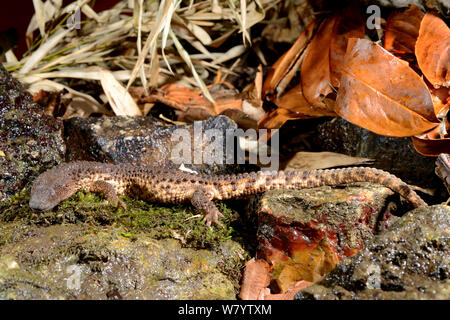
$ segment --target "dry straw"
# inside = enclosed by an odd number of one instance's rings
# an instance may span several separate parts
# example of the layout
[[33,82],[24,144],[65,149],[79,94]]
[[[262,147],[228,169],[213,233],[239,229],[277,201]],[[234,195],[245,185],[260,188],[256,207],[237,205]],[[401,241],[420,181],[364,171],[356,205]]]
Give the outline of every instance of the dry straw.
[[[274,1],[265,0],[245,1],[220,0],[199,1],[163,0],[159,1],[123,0],[110,9],[97,13],[92,9],[90,0],[78,0],[63,8],[61,0],[33,0],[35,13],[29,24],[27,33],[30,49],[19,61],[10,50],[5,56],[7,60],[5,67],[26,84],[33,93],[43,89],[50,91],[66,89],[72,100],[70,115],[88,115],[93,112],[108,113],[98,100],[109,103],[114,113],[118,115],[140,115],[141,111],[127,91],[131,85],[156,86],[175,81],[183,86],[200,88],[207,99],[214,103],[214,99],[208,91],[205,81],[220,70],[225,75],[233,72],[224,66],[225,61],[230,65],[240,57],[251,43],[250,28],[264,19],[266,9],[274,6]],[[242,42],[222,50],[223,43],[238,31],[242,34]],[[95,82],[102,92],[94,92],[79,88],[88,87],[87,82]]]

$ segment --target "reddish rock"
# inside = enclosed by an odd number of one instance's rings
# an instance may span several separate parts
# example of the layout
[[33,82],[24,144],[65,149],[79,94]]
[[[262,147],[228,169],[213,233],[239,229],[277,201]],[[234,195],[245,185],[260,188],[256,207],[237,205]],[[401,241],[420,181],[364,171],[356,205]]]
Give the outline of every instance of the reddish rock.
[[388,204],[400,200],[390,189],[381,186],[361,183],[356,185],[343,188],[324,187],[300,190],[274,190],[263,195],[259,202],[258,213],[258,258],[262,258],[269,262],[273,267],[271,274],[272,279],[271,288],[274,293],[280,292],[284,293],[295,283],[302,280],[313,282],[317,282],[334,269],[335,265],[343,258],[354,254],[364,247],[364,243],[372,238],[380,220],[386,225],[392,216],[391,211],[397,206]]

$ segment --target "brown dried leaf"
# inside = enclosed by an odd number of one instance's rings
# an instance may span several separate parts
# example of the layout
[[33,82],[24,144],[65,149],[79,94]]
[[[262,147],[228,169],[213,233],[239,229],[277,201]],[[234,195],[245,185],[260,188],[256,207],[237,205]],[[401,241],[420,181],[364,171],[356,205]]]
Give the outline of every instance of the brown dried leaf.
[[294,113],[286,109],[278,108],[266,114],[258,123],[258,128],[275,129],[279,129],[286,121],[294,119],[302,119],[300,118],[307,119],[311,117]]
[[336,116],[335,112],[327,108],[315,107],[309,104],[309,103],[305,98],[303,94],[301,89],[301,85],[298,85],[290,90],[279,99],[275,100],[274,102],[278,107],[294,112],[298,114],[298,118],[301,118],[306,115],[311,117],[332,116]]
[[320,26],[316,34],[307,49],[301,69],[301,83],[306,100],[315,107],[325,107],[324,97],[332,91],[331,85],[339,88],[339,79],[342,72],[343,63],[348,41],[351,38],[360,38],[364,37],[364,23],[359,11],[354,7],[347,7],[330,18],[325,19]]
[[450,138],[436,139],[432,139],[428,138],[426,134],[417,136],[413,136],[412,139],[416,151],[422,155],[427,156],[437,156],[442,153],[450,153]]
[[420,23],[424,15],[420,9],[416,6],[412,5],[409,8],[401,12],[397,11],[392,12],[387,20],[384,43],[384,48],[390,52],[397,51],[405,53],[414,53],[416,40],[419,34]]
[[59,92],[57,91],[49,91],[41,90],[33,96],[33,101],[39,104],[44,109],[44,113],[53,117],[63,117],[67,110],[67,107],[71,100],[63,96],[68,92],[65,90]]
[[[242,99],[238,98],[234,90],[229,90],[225,89],[219,85],[211,87],[210,91],[216,103],[215,108],[210,101],[204,98],[202,90],[194,90],[174,84],[168,84],[146,96],[145,91],[142,87],[131,87],[129,90],[132,96],[140,103],[151,103],[158,102],[163,103],[179,111],[178,116],[185,121],[190,118],[198,120],[219,114],[225,110],[230,109],[235,109],[242,110]],[[182,113],[187,113],[183,117]],[[204,112],[199,110],[203,108]]]
[[401,137],[417,135],[427,131],[437,126],[439,122],[436,118],[430,93],[425,83],[412,69],[401,60],[392,55],[381,47],[365,39],[350,39],[345,57],[345,65],[341,79],[341,86],[338,92],[335,110],[341,117],[355,124],[382,135]]
[[276,294],[265,294],[263,298],[265,300],[293,300],[295,295],[298,291],[302,290],[314,284],[314,282],[310,282],[305,280],[301,280],[290,286],[288,290],[284,293]]
[[242,97],[251,104],[256,107],[262,107],[263,101],[262,102],[262,97],[263,75],[262,66],[261,63],[258,67],[258,70],[256,74],[255,79],[252,83],[245,87],[242,92]]
[[447,113],[450,107],[450,89],[444,88],[446,87],[442,87],[438,89],[430,88],[430,91],[433,101],[435,115],[436,115],[438,119],[441,119],[443,114]]
[[334,25],[338,18],[337,15],[324,20],[319,27],[313,39],[306,50],[305,57],[301,67],[301,83],[303,94],[306,99],[311,105],[319,107],[324,107],[325,105],[322,100],[323,97],[332,92],[330,78],[330,53],[329,49],[331,40],[333,37],[333,33]]
[[240,110],[236,109],[229,109],[222,111],[220,114],[228,117],[233,120],[237,124],[239,128],[248,129],[258,129],[257,121],[244,112]]
[[264,260],[256,260],[253,258],[246,262],[241,284],[241,291],[238,297],[243,300],[256,300],[260,299],[263,291],[270,283],[270,274],[269,276],[270,267],[268,263]]
[[373,159],[357,157],[353,157],[346,155],[338,153],[330,152],[297,152],[286,164],[284,170],[288,171],[291,170],[302,170],[323,169],[335,167],[368,164],[373,162]]
[[440,86],[450,87],[450,29],[442,19],[432,13],[427,13],[422,20],[420,25],[419,36],[416,43],[415,52],[419,66],[425,76],[436,89]]
[[354,10],[352,7],[348,7],[339,14],[337,15],[337,19],[333,30],[333,34],[330,45],[330,82],[335,87],[339,87],[339,81],[344,61],[347,46],[349,38],[363,38],[365,33],[363,17],[358,10]]
[[277,88],[278,84],[281,82],[292,69],[296,62],[300,57],[306,46],[312,37],[317,22],[318,21],[314,20],[305,28],[299,37],[288,51],[283,54],[275,63],[271,68],[268,73],[264,82],[262,92],[263,98],[271,95],[276,91],[278,96]]

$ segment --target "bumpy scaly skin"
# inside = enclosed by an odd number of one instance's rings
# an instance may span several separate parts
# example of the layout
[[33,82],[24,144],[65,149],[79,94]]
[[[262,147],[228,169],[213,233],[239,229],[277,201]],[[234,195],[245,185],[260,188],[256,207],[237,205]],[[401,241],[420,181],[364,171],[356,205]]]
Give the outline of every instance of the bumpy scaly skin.
[[34,210],[47,211],[79,190],[103,193],[106,199],[115,205],[119,204],[126,209],[124,204],[117,197],[122,194],[138,196],[151,202],[174,203],[180,203],[189,202],[203,213],[207,224],[216,223],[220,224],[218,218],[223,216],[212,201],[241,197],[264,192],[274,189],[296,189],[316,187],[326,185],[332,186],[355,182],[371,182],[381,184],[397,192],[416,207],[427,206],[425,202],[406,184],[398,178],[386,172],[371,168],[351,168],[324,170],[249,173],[234,175],[198,175],[176,170],[127,164],[114,165],[95,162],[79,161],[59,165],[43,173],[34,181],[31,192],[30,207]]

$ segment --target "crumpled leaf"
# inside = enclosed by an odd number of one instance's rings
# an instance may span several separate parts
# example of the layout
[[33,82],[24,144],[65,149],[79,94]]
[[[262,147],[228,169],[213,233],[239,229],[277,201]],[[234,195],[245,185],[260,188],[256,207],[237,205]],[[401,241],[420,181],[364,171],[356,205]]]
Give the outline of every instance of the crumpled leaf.
[[[143,87],[131,87],[129,90],[132,96],[138,100],[138,103],[153,103],[158,102],[163,103],[171,107],[184,113],[194,112],[190,115],[198,114],[205,118],[219,114],[223,111],[229,109],[237,109],[242,110],[242,99],[239,98],[234,90],[227,90],[219,85],[211,87],[210,92],[216,103],[215,108],[212,103],[203,96],[202,90],[194,90],[174,84],[168,84],[152,92],[147,96]],[[195,109],[201,109],[207,112],[195,111],[191,111]]]
[[63,91],[67,91],[69,93],[64,97],[70,102],[64,115],[63,118],[64,119],[77,116],[80,117],[86,117],[94,113],[98,113],[103,114],[108,116],[112,116],[114,114],[112,112],[107,110],[107,109],[91,96],[75,90],[69,87],[56,82],[50,80],[45,79],[31,83],[27,90],[31,93],[35,94],[42,90],[49,91],[55,91],[59,92]]
[[420,25],[419,36],[416,43],[415,52],[419,66],[425,76],[436,89],[440,86],[450,87],[450,29],[442,19],[432,13],[427,13],[422,20]]
[[335,87],[339,87],[339,79],[341,74],[348,41],[351,38],[363,38],[365,31],[364,27],[365,23],[359,11],[354,9],[353,7],[347,7],[338,14],[333,30],[333,35],[330,44],[330,82]]
[[289,120],[302,118],[306,119],[311,118],[308,116],[300,115],[286,109],[278,108],[266,114],[258,123],[258,127],[260,128],[275,129],[279,129],[285,122]]
[[258,70],[255,76],[255,80],[250,84],[245,87],[242,92],[242,95],[246,101],[247,101],[257,108],[261,108],[263,104],[262,97],[263,78],[263,74],[262,65],[259,65],[257,70]]
[[309,103],[304,96],[302,90],[301,85],[297,85],[279,98],[273,102],[280,108],[282,108],[298,114],[298,118],[302,118],[302,115],[313,117],[330,116],[336,116],[336,113],[329,108],[315,107],[310,104]]
[[436,115],[438,119],[442,119],[442,115],[448,111],[450,107],[450,89],[444,88],[446,87],[442,87],[438,89],[432,88],[430,88],[430,92],[432,96],[434,108],[435,115]]
[[426,132],[438,125],[430,93],[424,81],[403,61],[394,56],[381,47],[365,39],[353,39],[349,40],[344,62],[343,73],[341,79],[341,86],[338,92],[335,109],[336,113],[348,121],[381,135],[400,137],[412,136]]
[[324,107],[326,106],[323,100],[325,96],[332,92],[331,85],[339,88],[339,79],[342,71],[344,56],[346,51],[348,39],[353,38],[360,38],[364,37],[364,23],[358,9],[351,7],[347,7],[331,17],[324,20],[319,27],[314,37],[308,47],[301,68],[301,82],[303,93],[307,101],[314,106],[319,107]]
[[442,153],[450,153],[450,138],[440,138],[434,139],[430,138],[425,134],[412,137],[413,144],[416,151],[422,155],[427,156],[437,156]]
[[325,105],[321,98],[332,92],[330,78],[330,68],[329,63],[330,59],[329,50],[330,43],[333,36],[333,29],[337,18],[336,14],[335,16],[325,19],[319,27],[313,39],[306,50],[305,56],[301,68],[301,83],[303,94],[307,101],[313,106],[324,107]]
[[293,68],[300,56],[303,52],[306,46],[312,38],[314,29],[317,23],[317,20],[315,20],[306,27],[298,38],[289,50],[282,55],[273,65],[270,69],[266,76],[263,86],[263,97],[268,97],[275,93],[277,97],[282,93],[277,88],[278,84],[286,77],[288,73],[296,73],[297,69]]
[[390,15],[387,21],[384,42],[384,48],[389,51],[392,52],[414,53],[416,41],[419,34],[420,23],[424,15],[420,9],[416,6],[412,5],[409,8],[401,12],[395,11]]

